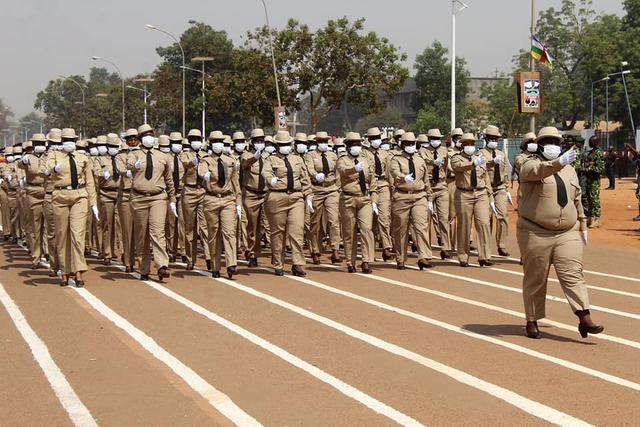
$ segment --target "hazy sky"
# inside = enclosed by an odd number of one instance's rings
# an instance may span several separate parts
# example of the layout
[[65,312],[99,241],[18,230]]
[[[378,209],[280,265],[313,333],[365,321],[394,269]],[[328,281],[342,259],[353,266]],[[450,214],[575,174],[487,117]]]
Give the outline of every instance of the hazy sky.
[[[178,35],[188,27],[190,19],[206,22],[215,28],[226,31],[237,45],[246,31],[264,24],[264,14],[260,0],[182,0],[178,1],[122,0],[1,0],[2,20],[0,27],[0,97],[19,117],[31,111],[36,93],[60,74],[87,74],[90,67],[97,64],[90,59],[92,55],[102,56],[118,64],[126,76],[141,72],[151,72],[159,62],[155,47],[172,43],[166,35],[144,28],[145,23],[152,23]],[[451,41],[451,1],[447,0],[267,0],[272,26],[281,28],[289,17],[293,17],[315,29],[331,18],[346,16],[351,18],[366,17],[366,28],[387,37],[408,54],[408,65],[412,66],[416,54],[437,39],[449,48]],[[529,47],[530,0],[465,0],[470,7],[457,16],[457,55],[466,58],[472,76],[486,76],[511,69],[511,59],[516,50]],[[595,0],[595,8],[604,12],[622,14],[621,0]],[[560,6],[561,0],[537,0],[537,10]]]

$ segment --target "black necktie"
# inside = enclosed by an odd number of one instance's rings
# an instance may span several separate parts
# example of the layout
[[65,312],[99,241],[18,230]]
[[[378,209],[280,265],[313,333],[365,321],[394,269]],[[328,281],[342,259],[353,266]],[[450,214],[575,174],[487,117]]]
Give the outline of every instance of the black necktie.
[[409,174],[415,178],[413,179],[417,178],[416,175],[415,164],[414,164],[412,156],[409,156]]
[[321,154],[322,162],[322,167],[323,173],[326,177],[329,173],[329,166],[327,158],[325,153],[323,153]]
[[179,187],[180,176],[179,167],[179,163],[178,154],[174,154],[173,169],[173,174],[174,188],[177,190]]
[[78,180],[78,175],[76,163],[74,159],[74,157],[72,153],[68,153],[70,167],[71,181],[71,185],[72,189],[77,189],[79,185]]
[[264,178],[262,174],[264,161],[262,155],[259,158],[259,169],[258,186],[258,190],[260,191],[264,191],[265,187],[265,182]]
[[153,176],[153,161],[152,157],[151,150],[147,150],[146,157],[145,180],[151,180]]
[[378,151],[376,151],[374,152],[375,164],[375,173],[379,178],[382,174],[382,165],[380,160]]
[[[497,187],[500,186],[501,182],[500,164],[496,164],[494,161],[494,168],[493,187]],[[494,152],[493,150],[492,155],[495,160],[495,151]]]
[[218,178],[218,184],[220,188],[224,187],[226,182],[225,169],[223,162],[221,158],[218,158],[217,162]]
[[242,167],[241,162],[241,158],[238,159],[239,171],[239,183],[242,189],[243,187],[244,189],[244,170]]
[[287,157],[287,156],[284,157],[284,161],[287,171],[287,192],[293,192],[294,188],[294,179],[293,170],[291,165]]
[[113,174],[113,178],[116,182],[119,179],[120,175],[117,167],[116,158],[115,156],[112,156],[112,164]]
[[556,182],[557,190],[557,201],[559,205],[563,208],[567,205],[568,201],[568,198],[565,184],[561,177],[557,174],[552,175],[554,176]]
[[[359,185],[363,196],[367,194],[367,190],[364,172],[364,170],[358,171]],[[357,158],[354,160],[356,165],[359,163]]]
[[[432,174],[432,181],[435,185],[439,180],[439,166],[434,163]],[[438,159],[438,156],[437,149],[434,149],[434,161]]]
[[[477,186],[478,182],[477,177],[477,173],[475,164],[473,163],[472,162],[471,177],[471,185],[474,190]],[[473,162],[473,158],[472,161]]]

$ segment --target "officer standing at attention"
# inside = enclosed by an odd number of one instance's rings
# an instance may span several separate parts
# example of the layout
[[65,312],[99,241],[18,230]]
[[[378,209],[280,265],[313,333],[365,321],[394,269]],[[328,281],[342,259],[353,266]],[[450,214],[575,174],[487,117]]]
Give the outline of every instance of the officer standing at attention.
[[89,157],[85,153],[75,152],[77,136],[73,128],[64,128],[61,133],[61,137],[63,150],[54,152],[48,159],[42,171],[52,181],[54,188],[52,201],[55,225],[56,244],[62,275],[61,286],[68,286],[71,273],[75,273],[75,282],[77,287],[83,287],[85,283],[81,274],[87,270],[87,266],[84,253],[85,246],[86,218],[90,206],[97,222],[99,218],[94,180]]
[[169,261],[166,247],[165,226],[168,199],[171,213],[177,218],[177,212],[175,194],[171,173],[171,167],[165,155],[153,149],[155,141],[151,125],[145,124],[138,128],[138,137],[142,143],[142,149],[130,152],[127,158],[127,163],[132,179],[132,208],[134,216],[134,230],[136,237],[137,258],[141,258],[140,267],[141,280],[148,280],[149,276],[151,259],[150,246],[152,247],[153,256],[158,272],[159,281],[170,276],[168,265]]
[[457,214],[457,249],[459,262],[462,267],[467,267],[470,254],[470,246],[471,226],[474,222],[478,240],[479,266],[490,266],[494,264],[490,261],[491,254],[490,243],[491,234],[490,227],[490,207],[495,210],[493,200],[491,184],[486,167],[486,158],[480,153],[476,153],[476,137],[470,133],[466,133],[461,137],[462,151],[451,158],[451,166],[456,178],[455,206]]
[[572,310],[579,319],[578,330],[582,337],[603,332],[604,327],[593,322],[590,317],[588,291],[583,274],[582,257],[583,249],[587,242],[586,219],[582,208],[579,182],[575,171],[570,164],[576,157],[576,152],[571,149],[560,156],[562,138],[556,127],[546,127],[541,129],[536,140],[539,146],[538,155],[527,159],[521,167],[520,180],[523,188],[518,213],[517,238],[524,265],[523,296],[526,319],[526,335],[533,339],[541,337],[536,321],[545,317],[545,306],[548,275],[552,264],[564,293]]

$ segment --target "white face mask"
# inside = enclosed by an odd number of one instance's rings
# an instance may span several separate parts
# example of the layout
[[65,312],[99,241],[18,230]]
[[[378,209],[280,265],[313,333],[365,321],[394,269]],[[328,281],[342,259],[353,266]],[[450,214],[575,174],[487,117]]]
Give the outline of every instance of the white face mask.
[[455,142],[455,147],[459,149],[463,146],[462,145],[461,142]]
[[390,149],[390,144],[388,143],[384,143],[380,145],[380,148],[385,151],[391,150]]
[[343,154],[346,153],[346,147],[341,147],[343,146],[336,148],[336,152],[339,154]]
[[246,147],[246,143],[236,143],[234,146],[235,151],[239,153],[241,153],[245,151]]
[[308,150],[311,151],[315,151],[317,149],[317,145],[315,144],[313,144],[309,146]]
[[378,149],[381,145],[382,142],[381,139],[373,139],[369,140],[370,143],[372,148]]
[[9,154],[6,158],[6,159],[8,163],[12,163],[14,160],[14,156],[10,155]]
[[404,146],[403,149],[407,154],[411,155],[415,154],[416,150],[417,150],[415,145],[410,145],[408,146]]
[[98,146],[97,148],[99,155],[103,155],[107,154],[108,151],[106,146],[100,145],[102,146]]
[[170,147],[166,147],[162,146],[164,147],[159,147],[159,151],[161,151],[163,153],[169,153],[170,151]]
[[219,154],[220,154],[223,152],[224,148],[224,144],[221,142],[215,142],[211,144],[211,149],[214,153]]
[[178,143],[176,144],[171,144],[171,151],[176,154],[182,152],[182,144]]
[[492,150],[496,149],[498,145],[498,142],[496,141],[487,141],[487,148],[491,149]]
[[90,147],[89,150],[90,155],[93,156],[98,156],[98,151],[97,147]]
[[361,154],[362,148],[361,146],[357,145],[358,146],[353,146],[349,147],[349,152],[352,156],[357,157]]
[[291,152],[291,146],[280,146],[278,149],[280,154],[285,155],[285,156],[290,154]]
[[328,148],[328,143],[318,143],[317,147],[318,151],[323,152],[327,152],[329,147]]
[[56,145],[50,145],[51,150],[55,151],[59,151],[61,150],[61,146],[58,144]]
[[66,141],[62,143],[63,150],[68,153],[75,151],[76,147],[76,146],[75,142],[71,141]]
[[151,148],[153,147],[155,142],[155,138],[154,137],[150,135],[145,135],[147,136],[143,136],[141,141],[143,146],[146,148]]
[[431,140],[430,143],[431,147],[436,148],[440,147],[440,146],[442,142],[441,140]]
[[464,146],[463,150],[465,154],[469,155],[470,156],[474,154],[476,150],[476,147],[473,145],[469,146]]
[[37,154],[41,154],[45,152],[46,151],[46,147],[42,145],[36,145],[34,148],[34,153]]
[[264,149],[267,153],[272,154],[276,151],[276,150],[275,146],[268,146]]
[[202,147],[202,141],[191,141],[190,145],[193,150],[196,151],[200,150]]
[[528,152],[533,153],[537,152],[538,148],[538,144],[536,143],[528,143],[526,149]]
[[119,152],[119,148],[111,147],[112,148],[108,148],[108,154],[111,156],[116,156]]
[[296,144],[296,152],[299,154],[305,154],[307,151],[307,145],[302,143],[298,144]]
[[265,149],[265,144],[263,143],[255,143],[254,145],[254,149],[257,151],[261,151]]
[[231,150],[232,152],[231,146],[224,146],[223,151],[223,153],[227,154],[231,154]]
[[553,160],[557,158],[560,154],[561,152],[561,147],[558,145],[550,144],[543,146],[543,156],[548,160]]

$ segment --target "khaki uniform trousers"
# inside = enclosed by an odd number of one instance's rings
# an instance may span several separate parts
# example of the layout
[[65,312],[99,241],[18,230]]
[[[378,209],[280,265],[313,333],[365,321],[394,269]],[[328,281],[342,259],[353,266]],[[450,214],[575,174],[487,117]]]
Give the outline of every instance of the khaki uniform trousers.
[[3,235],[7,237],[10,233],[11,227],[11,216],[9,206],[9,199],[7,193],[4,189],[0,188],[0,208],[2,220]]
[[392,227],[391,202],[391,192],[389,186],[378,186],[378,209],[379,213],[374,223],[374,229],[383,249],[388,249],[393,248],[393,244],[390,232]]
[[468,262],[470,254],[471,224],[474,223],[477,237],[477,244],[479,259],[485,260],[489,260],[491,256],[490,241],[491,237],[490,222],[490,207],[489,198],[485,189],[465,191],[456,188],[455,199],[455,205],[457,221],[457,250],[459,261],[464,262]]
[[19,189],[18,192],[18,199],[19,219],[20,223],[27,245],[32,252],[33,250],[33,242],[34,238],[33,227],[33,220],[31,212],[29,203],[29,199],[26,193],[26,189]]
[[63,275],[69,275],[73,273],[87,271],[87,266],[84,253],[85,248],[86,220],[89,211],[88,204],[88,195],[85,188],[73,190],[59,189],[54,191],[52,201],[53,208],[56,245],[56,249],[59,257],[60,269]]
[[99,234],[102,236],[102,255],[106,258],[110,259],[116,257],[117,237],[116,211],[117,193],[115,192],[111,195],[102,194],[100,200],[101,202],[99,206],[100,210]]
[[434,225],[435,225],[437,235],[440,239],[443,250],[448,251],[452,249],[451,238],[451,232],[449,218],[450,198],[448,186],[444,182],[440,182],[436,187],[432,188],[433,194],[433,203],[436,220]]
[[256,193],[246,189],[243,195],[243,205],[247,220],[247,249],[249,252],[249,256],[257,258],[260,257],[262,234],[269,232],[268,228],[265,230],[263,218],[264,218],[264,205],[266,197],[266,193]]
[[455,193],[457,189],[455,182],[455,178],[447,178],[447,183],[449,198],[449,226],[450,246],[452,250],[456,248],[457,229],[455,220],[456,220]]
[[546,230],[522,218],[517,221],[517,239],[522,257],[524,274],[523,281],[523,298],[526,317],[526,321],[535,321],[545,317],[545,307],[549,269],[553,265],[561,287],[570,306],[572,311],[589,309],[589,300],[586,283],[584,279],[582,259],[584,245],[581,239],[579,222],[570,230],[562,232]]
[[136,258],[140,266],[140,274],[148,275],[150,271],[151,256],[153,256],[156,268],[167,267],[169,263],[168,255],[166,249],[165,224],[167,209],[167,197],[161,198],[135,195],[132,199],[131,203],[133,212],[134,222],[134,231],[136,238]]
[[119,193],[117,204],[118,213],[122,238],[123,260],[124,265],[131,268],[135,265],[136,255],[136,236],[134,233],[134,218],[131,200],[131,190],[124,190]]
[[38,265],[43,255],[44,240],[45,229],[44,222],[45,224],[44,202],[45,192],[44,188],[35,186],[28,186],[26,191],[32,224],[33,233],[31,247],[32,263]]
[[397,262],[402,263],[407,261],[408,234],[409,226],[412,226],[412,238],[418,249],[418,258],[428,260],[432,258],[431,244],[429,239],[430,219],[430,212],[428,209],[428,202],[425,191],[419,193],[411,194],[407,194],[396,191],[392,197],[392,216],[393,232]]
[[208,229],[208,241],[206,242],[209,247],[209,252],[213,254],[212,261],[212,271],[219,271],[221,267],[221,257],[222,249],[224,248],[225,259],[227,268],[231,266],[237,266],[237,214],[235,204],[235,196],[231,194],[221,197],[207,193],[204,198],[204,207],[205,219]]
[[178,215],[177,219],[170,210],[169,204],[167,204],[167,211],[166,232],[169,255],[176,257],[184,254],[185,244],[185,238],[184,215],[182,205],[182,194],[178,192],[177,197],[176,207]]
[[505,249],[507,244],[508,230],[508,199],[507,194],[508,190],[504,188],[497,190],[493,193],[497,214],[495,214],[496,222],[495,221],[496,233],[496,243],[498,248]]
[[208,232],[203,208],[204,202],[205,190],[201,188],[196,188],[185,186],[182,196],[182,211],[184,215],[185,239],[185,254],[187,259],[187,263],[196,263],[197,258],[198,236],[202,239],[206,259],[210,259],[208,240]]
[[348,195],[343,192],[340,197],[340,206],[341,227],[346,260],[349,265],[355,266],[357,255],[357,233],[360,232],[361,245],[362,249],[362,262],[374,262],[375,242],[373,232],[373,212],[370,196],[356,196]]
[[19,222],[20,212],[18,206],[17,191],[12,191],[14,192],[8,191],[8,203],[10,214],[10,232],[11,236],[16,238],[21,237],[20,230],[20,220]]
[[324,236],[323,229],[324,219],[326,222],[329,234],[330,244],[332,250],[339,250],[341,238],[340,233],[339,206],[339,194],[337,190],[327,191],[318,190],[313,192],[313,196],[312,200],[314,212],[310,214],[310,231],[309,236],[311,253],[321,253],[321,241]]
[[265,201],[265,212],[269,221],[270,232],[271,236],[272,260],[273,267],[276,269],[284,269],[285,247],[285,232],[288,236],[291,247],[292,259],[293,265],[304,265],[306,261],[303,254],[305,211],[305,201],[301,192],[296,192],[289,194],[282,192],[268,191]]
[[46,239],[48,243],[47,249],[48,251],[50,267],[50,271],[57,272],[60,268],[59,257],[59,253],[57,249],[55,229],[55,220],[53,208],[53,197],[52,193],[46,193],[43,202],[43,208],[45,223],[45,229]]
[[[236,237],[237,247],[238,251],[242,252],[247,250],[248,246],[248,233],[247,229],[248,221],[244,206],[240,205],[242,206],[242,215],[239,222],[237,220],[236,233]],[[234,211],[235,213],[235,206]]]

